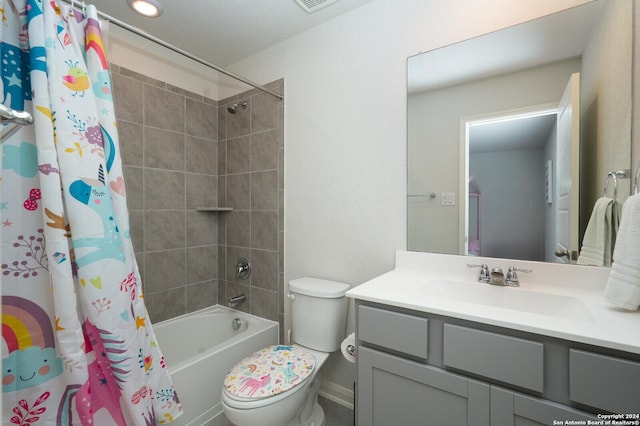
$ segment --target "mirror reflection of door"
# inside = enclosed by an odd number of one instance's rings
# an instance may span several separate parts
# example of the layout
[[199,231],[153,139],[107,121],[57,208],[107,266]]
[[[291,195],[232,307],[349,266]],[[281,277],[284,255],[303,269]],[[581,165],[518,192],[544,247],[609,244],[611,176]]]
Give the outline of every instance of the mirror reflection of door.
[[[528,108],[465,119],[465,142],[468,159],[465,226],[466,254],[470,255],[541,261],[563,261],[567,258],[557,258],[555,252],[559,250],[570,252],[572,247],[577,250],[577,236],[572,243],[571,229],[577,229],[577,209],[572,200],[577,199],[577,187],[571,185],[571,174],[576,173],[575,164],[571,168],[572,156],[577,155],[579,137],[577,116],[572,112],[578,112],[569,95],[569,104],[535,106]],[[572,81],[579,86],[579,78],[576,74]]]
[[[559,105],[558,120],[557,161],[556,198],[557,202],[556,213],[556,235],[554,255],[559,263],[576,263],[578,251],[578,226],[574,226],[579,222],[579,186],[580,112],[580,73],[574,73],[568,83]],[[553,258],[549,256],[551,262]]]
[[541,201],[545,199],[545,164],[548,158],[554,160],[557,113],[556,109],[544,109],[525,113],[497,116],[467,123],[468,153],[468,223],[467,227],[468,253],[489,257],[543,261],[545,256],[545,228],[551,221],[546,220],[547,204]]

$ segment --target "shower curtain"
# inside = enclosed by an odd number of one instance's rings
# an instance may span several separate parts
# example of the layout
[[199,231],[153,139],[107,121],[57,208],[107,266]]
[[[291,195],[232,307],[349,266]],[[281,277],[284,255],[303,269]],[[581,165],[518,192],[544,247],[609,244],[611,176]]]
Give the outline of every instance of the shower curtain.
[[88,5],[86,15],[54,0],[2,0],[1,56],[2,102],[15,110],[28,110],[34,117],[34,126],[25,126],[2,144],[0,208],[2,291],[2,424],[31,425],[74,424],[121,425],[169,423],[183,412],[143,303],[140,278],[129,233],[129,222],[108,66],[95,7]]

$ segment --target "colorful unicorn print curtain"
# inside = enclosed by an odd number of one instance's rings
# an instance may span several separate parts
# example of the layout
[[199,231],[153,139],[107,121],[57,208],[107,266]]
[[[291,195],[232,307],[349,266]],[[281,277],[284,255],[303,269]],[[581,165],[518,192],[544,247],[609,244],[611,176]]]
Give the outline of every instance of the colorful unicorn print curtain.
[[33,113],[35,125],[24,127],[2,143],[0,209],[2,288],[2,424],[29,425],[79,424],[122,425],[170,423],[182,410],[154,335],[142,297],[141,282],[132,247],[108,65],[95,8],[88,5],[86,15],[54,0],[2,0],[1,56],[2,96],[4,105]]

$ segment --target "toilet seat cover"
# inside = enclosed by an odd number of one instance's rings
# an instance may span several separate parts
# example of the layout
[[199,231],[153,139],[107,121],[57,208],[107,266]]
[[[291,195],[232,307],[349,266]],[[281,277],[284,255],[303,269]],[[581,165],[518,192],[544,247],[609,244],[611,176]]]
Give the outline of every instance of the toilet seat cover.
[[313,371],[315,367],[315,357],[300,347],[294,346],[274,345],[258,351],[243,360],[227,373],[224,383],[225,390],[231,395],[242,398],[257,399],[273,396],[289,390],[304,382]]

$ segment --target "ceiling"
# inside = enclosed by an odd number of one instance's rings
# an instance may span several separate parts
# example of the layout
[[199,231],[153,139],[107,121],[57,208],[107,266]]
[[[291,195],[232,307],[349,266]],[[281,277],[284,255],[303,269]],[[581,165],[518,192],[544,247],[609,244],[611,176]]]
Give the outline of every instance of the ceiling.
[[581,56],[595,22],[603,6],[603,2],[595,2],[573,8],[508,28],[408,58],[407,76],[408,92],[416,92],[444,87],[533,67],[573,57]]
[[220,67],[226,67],[263,50],[277,43],[352,10],[372,0],[340,0],[312,13],[308,13],[292,0],[159,0],[165,10],[163,15],[157,18],[148,18],[137,14],[130,8],[125,0],[87,0],[87,4],[94,4],[99,11],[147,32],[158,38]]
[[547,114],[526,116],[505,120],[504,119],[473,125],[469,128],[469,154],[475,154],[493,152],[517,149],[525,149],[540,148],[544,147],[552,130],[556,125],[557,115],[554,111]]

